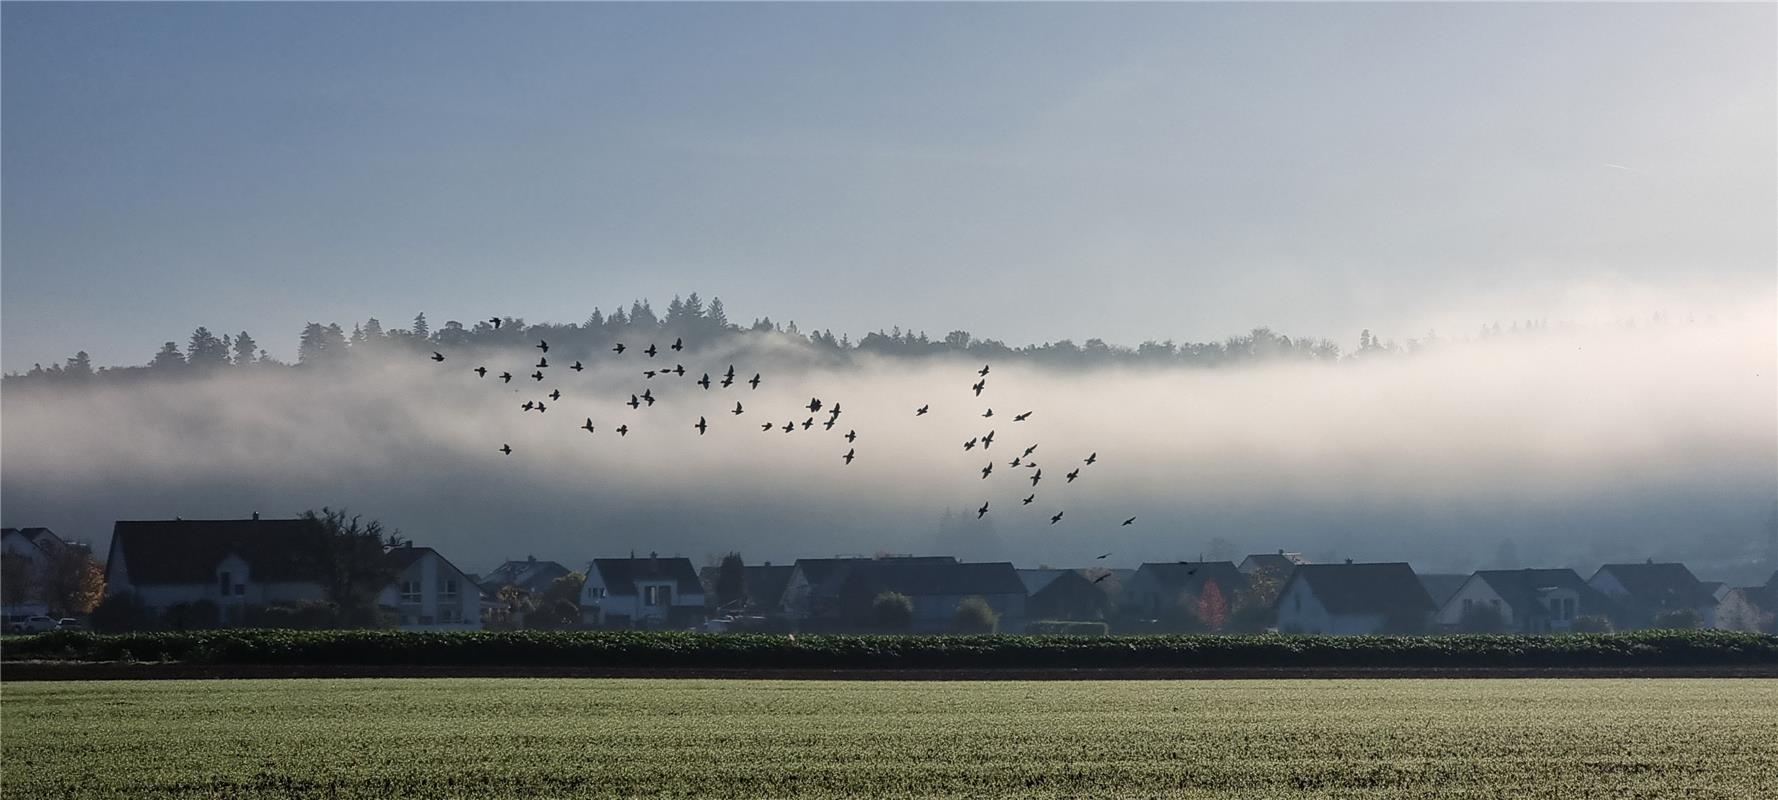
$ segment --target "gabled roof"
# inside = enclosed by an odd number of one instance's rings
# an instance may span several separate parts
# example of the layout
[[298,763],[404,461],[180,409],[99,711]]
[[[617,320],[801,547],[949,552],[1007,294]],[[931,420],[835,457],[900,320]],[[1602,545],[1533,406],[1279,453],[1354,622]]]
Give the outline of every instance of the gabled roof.
[[968,563],[951,562],[919,563],[885,559],[852,565],[840,593],[849,596],[873,596],[884,591],[893,591],[909,596],[957,596],[1014,594],[1025,596],[1025,587],[1010,562]]
[[1516,617],[1534,617],[1546,615],[1548,611],[1539,600],[1540,591],[1547,588],[1574,590],[1579,596],[1579,614],[1597,614],[1605,611],[1608,601],[1604,595],[1588,585],[1572,569],[1554,569],[1482,570],[1475,573],[1476,578],[1482,580],[1511,607]]
[[[751,607],[766,609],[775,607],[779,604],[794,567],[789,565],[756,565],[743,567],[744,589],[747,601]],[[721,570],[720,566],[708,566],[699,570],[700,582],[706,594],[714,596],[716,592],[716,584]]]
[[1406,562],[1358,564],[1309,564],[1297,566],[1279,594],[1279,603],[1299,581],[1305,583],[1329,613],[1343,615],[1431,612],[1435,610],[1431,598]]
[[1018,569],[1016,571],[1028,595],[1033,595],[1041,591],[1064,574],[1073,571],[1064,569]]
[[1251,554],[1245,557],[1240,564],[1248,571],[1262,570],[1271,572],[1282,579],[1288,576],[1290,572],[1296,565],[1310,563],[1299,553],[1281,551],[1277,553],[1257,554]]
[[524,560],[511,560],[504,562],[486,575],[480,578],[480,585],[492,593],[508,585],[513,585],[527,592],[539,593],[545,590],[558,578],[570,574],[571,570],[557,562],[531,558]]
[[601,582],[611,595],[636,595],[638,581],[674,581],[677,595],[701,595],[704,591],[691,561],[683,557],[652,557],[594,559],[589,568],[589,576],[596,570]]
[[1244,574],[1240,572],[1234,563],[1226,561],[1200,562],[1151,562],[1141,564],[1137,571],[1137,577],[1146,576],[1164,588],[1183,590],[1196,595],[1205,583],[1215,581],[1225,597],[1248,590],[1249,584]]
[[1627,592],[1631,600],[1639,604],[1662,608],[1693,607],[1699,605],[1713,605],[1717,600],[1682,563],[1631,563],[1626,564],[1607,564],[1600,567],[1594,578],[1603,573],[1610,574]]
[[879,558],[855,557],[820,558],[802,558],[795,561],[793,567],[801,570],[814,595],[833,596],[837,594],[853,566],[861,564],[882,563],[894,563],[916,565],[952,564],[958,563],[953,556],[888,556]]
[[1435,604],[1441,606],[1453,596],[1471,576],[1466,574],[1419,573],[1417,577]]
[[325,533],[314,521],[303,519],[263,520],[223,520],[117,521],[114,526],[111,562],[121,555],[131,585],[208,583],[214,580],[216,567],[231,554],[247,562],[254,582],[319,582],[321,573],[316,556],[324,546]]

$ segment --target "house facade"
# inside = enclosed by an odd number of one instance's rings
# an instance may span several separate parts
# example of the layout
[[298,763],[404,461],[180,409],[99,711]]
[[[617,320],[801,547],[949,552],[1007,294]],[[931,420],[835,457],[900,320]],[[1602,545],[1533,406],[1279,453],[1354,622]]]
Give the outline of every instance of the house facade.
[[1698,615],[1703,627],[1715,627],[1718,601],[1709,587],[1697,580],[1687,567],[1678,563],[1656,563],[1651,560],[1643,563],[1613,564],[1602,565],[1586,582],[1589,586],[1613,600],[1615,604],[1614,624],[1621,629],[1647,628],[1655,624],[1655,619],[1660,613],[1681,610],[1692,610]]
[[692,627],[701,623],[705,615],[706,596],[698,576],[689,559],[681,557],[662,557],[652,554],[645,558],[595,559],[587,565],[580,601],[583,622],[589,626],[633,628],[673,628]]
[[222,624],[236,622],[247,606],[280,605],[322,601],[326,597],[320,569],[313,555],[324,547],[324,532],[313,521],[300,519],[263,520],[257,518],[245,520],[118,521],[115,525],[106,565],[106,596],[132,592],[151,614],[161,616],[174,607],[208,601],[217,605]]
[[1574,621],[1579,616],[1608,614],[1608,601],[1570,569],[1521,569],[1517,570],[1485,570],[1475,572],[1441,604],[1433,620],[1440,629],[1460,630],[1468,614],[1473,615],[1480,608],[1498,616],[1502,631],[1525,633],[1567,632],[1573,629]]
[[1285,583],[1274,605],[1279,631],[1285,633],[1351,635],[1422,632],[1436,610],[1430,597],[1407,563],[1298,565]]
[[398,626],[404,630],[478,630],[483,627],[482,610],[483,596],[477,584],[433,548],[408,545],[390,549],[384,556],[397,574],[392,584],[381,592],[378,599],[379,605],[395,612]]
[[61,555],[68,545],[48,528],[40,527],[0,528],[0,556],[16,564],[16,575],[9,571],[6,581],[19,580],[19,586],[6,591],[8,601],[0,609],[0,613],[8,617],[18,616],[41,615],[49,613],[49,601],[46,580],[53,560]]

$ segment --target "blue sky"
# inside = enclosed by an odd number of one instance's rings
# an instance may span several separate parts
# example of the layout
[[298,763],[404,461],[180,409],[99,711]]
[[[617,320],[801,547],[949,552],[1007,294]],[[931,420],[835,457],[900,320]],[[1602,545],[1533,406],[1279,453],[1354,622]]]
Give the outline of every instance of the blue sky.
[[284,358],[305,321],[475,319],[498,313],[565,322],[645,296],[662,305],[677,291],[719,295],[743,321],[762,314],[855,334],[880,328],[964,329],[1018,343],[1067,337],[1215,339],[1259,324],[1349,342],[1363,326],[1401,337],[1524,317],[1687,311],[1773,290],[1778,11],[1771,6],[1377,5],[1364,6],[57,5],[5,5],[0,360],[11,371],[87,349],[99,364],[144,363],[161,340],[184,341],[194,326],[251,333]]

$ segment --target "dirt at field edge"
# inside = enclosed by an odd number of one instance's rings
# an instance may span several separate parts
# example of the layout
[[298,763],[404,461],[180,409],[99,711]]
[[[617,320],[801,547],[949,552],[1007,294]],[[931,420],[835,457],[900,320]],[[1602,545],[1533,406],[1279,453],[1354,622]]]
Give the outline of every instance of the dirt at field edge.
[[39,661],[0,663],[0,681],[250,679],[297,678],[478,678],[485,677],[731,679],[789,680],[1197,680],[1284,679],[1663,678],[1778,678],[1778,664],[1681,667],[1522,668],[1404,668],[1376,667],[1276,668],[969,669],[780,669],[640,668],[501,666],[275,665],[216,665],[177,663],[84,663]]

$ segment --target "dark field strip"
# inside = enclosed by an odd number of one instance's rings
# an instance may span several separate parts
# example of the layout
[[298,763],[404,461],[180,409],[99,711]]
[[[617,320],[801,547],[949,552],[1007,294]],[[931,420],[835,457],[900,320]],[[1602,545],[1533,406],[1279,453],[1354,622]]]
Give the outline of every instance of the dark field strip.
[[1743,798],[1778,797],[1778,680],[1453,680],[910,682],[382,679],[378,680],[8,683],[0,706],[0,775],[7,798],[536,797],[1015,798],[1108,797],[1207,798]]

